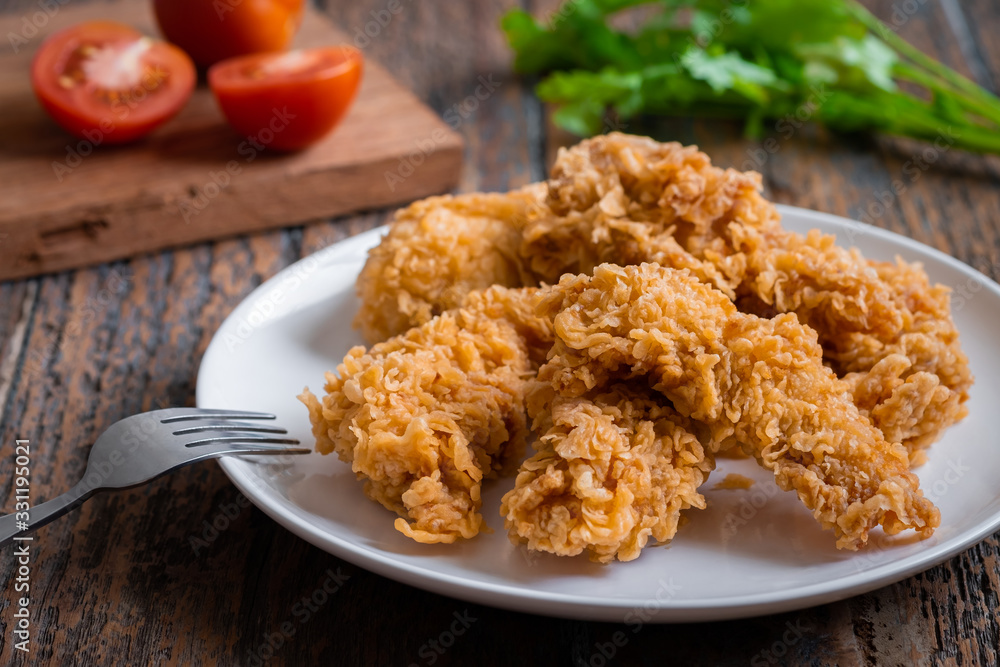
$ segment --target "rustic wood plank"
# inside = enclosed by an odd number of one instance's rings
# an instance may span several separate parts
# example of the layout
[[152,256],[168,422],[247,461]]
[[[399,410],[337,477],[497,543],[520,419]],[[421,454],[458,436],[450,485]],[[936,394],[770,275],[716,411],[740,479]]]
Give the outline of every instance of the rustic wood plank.
[[20,371],[18,367],[21,362],[24,343],[38,293],[38,281],[15,283],[0,283],[0,424],[4,421],[8,400],[12,386],[16,381]]

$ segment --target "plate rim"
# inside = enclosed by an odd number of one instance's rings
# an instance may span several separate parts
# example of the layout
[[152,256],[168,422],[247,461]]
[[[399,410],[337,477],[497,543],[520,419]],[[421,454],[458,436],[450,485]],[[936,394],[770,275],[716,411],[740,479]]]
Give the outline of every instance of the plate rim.
[[[678,623],[736,619],[796,610],[849,598],[907,579],[962,553],[1000,529],[1000,509],[972,529],[896,561],[827,581],[766,592],[708,599],[660,600],[649,597],[608,599],[580,594],[567,594],[470,579],[404,562],[381,550],[327,533],[322,528],[297,516],[288,506],[296,506],[289,500],[273,502],[249,474],[249,468],[234,459],[219,458],[218,463],[230,480],[251,502],[279,524],[306,541],[354,565],[405,584],[476,603],[527,613],[610,622],[622,622],[629,612],[644,610],[653,615],[642,623]],[[804,208],[778,204],[776,208],[783,218],[787,215],[855,229],[918,254],[930,257],[983,284],[999,300],[1000,285],[976,269],[942,251],[895,232],[841,216]],[[205,371],[223,343],[221,333],[240,319],[256,298],[315,256],[315,252],[287,266],[246,295],[215,331],[199,366],[196,387],[196,406],[204,407]],[[351,236],[327,247],[361,243],[386,232],[388,224]],[[656,608],[649,610],[650,600]]]

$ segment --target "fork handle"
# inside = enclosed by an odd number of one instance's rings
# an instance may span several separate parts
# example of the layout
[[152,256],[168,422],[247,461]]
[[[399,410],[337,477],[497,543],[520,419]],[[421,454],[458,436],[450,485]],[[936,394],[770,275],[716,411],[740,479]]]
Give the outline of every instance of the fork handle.
[[28,510],[28,521],[24,522],[17,521],[17,513],[0,516],[0,547],[5,546],[21,536],[43,526],[75,509],[95,493],[97,489],[86,488],[81,482],[62,495],[33,507]]

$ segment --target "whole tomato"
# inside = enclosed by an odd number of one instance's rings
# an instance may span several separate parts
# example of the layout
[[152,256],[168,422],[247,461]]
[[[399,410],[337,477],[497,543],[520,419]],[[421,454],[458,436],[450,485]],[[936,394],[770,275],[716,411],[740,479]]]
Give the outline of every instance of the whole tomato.
[[165,37],[188,53],[197,64],[206,67],[227,58],[254,53],[280,51],[289,46],[300,24],[305,0],[154,0],[153,5],[158,24]]

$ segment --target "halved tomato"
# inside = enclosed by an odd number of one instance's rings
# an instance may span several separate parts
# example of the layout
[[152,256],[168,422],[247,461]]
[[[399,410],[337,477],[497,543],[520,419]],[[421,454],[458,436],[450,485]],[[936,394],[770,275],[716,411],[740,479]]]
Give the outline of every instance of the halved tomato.
[[196,81],[195,65],[180,49],[161,41],[154,40],[128,26],[114,22],[97,21],[83,23],[53,34],[42,45],[34,58],[31,74],[33,88],[41,104],[57,123],[73,134],[98,144],[127,142],[141,137],[176,114],[190,97]]
[[231,125],[239,132],[263,146],[280,150],[297,150],[314,143],[333,129],[352,102],[359,86],[362,70],[362,55],[356,48],[346,46],[296,50],[280,54],[260,54],[235,58],[218,63],[208,70],[208,81],[219,105]]
[[154,0],[153,5],[158,24],[166,38],[186,51],[198,65],[207,67],[224,59],[253,53],[283,51],[290,44],[301,22],[304,0]]

